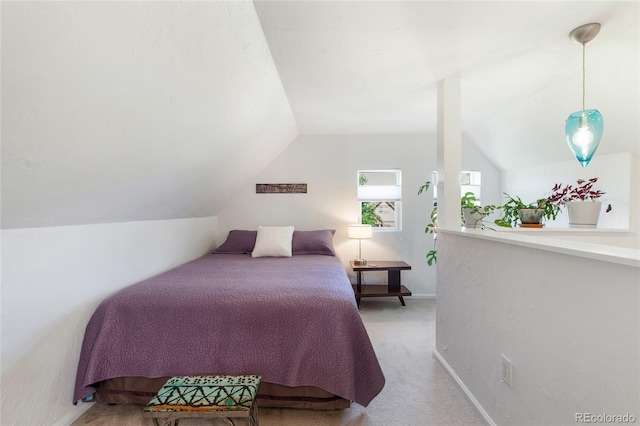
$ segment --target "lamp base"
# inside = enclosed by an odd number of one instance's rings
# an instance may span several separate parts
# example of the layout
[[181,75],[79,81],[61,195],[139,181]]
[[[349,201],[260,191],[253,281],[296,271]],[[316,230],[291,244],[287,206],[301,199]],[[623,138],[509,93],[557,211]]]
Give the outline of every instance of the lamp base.
[[360,260],[354,260],[353,263],[354,265],[361,266],[367,265],[367,260],[362,259]]

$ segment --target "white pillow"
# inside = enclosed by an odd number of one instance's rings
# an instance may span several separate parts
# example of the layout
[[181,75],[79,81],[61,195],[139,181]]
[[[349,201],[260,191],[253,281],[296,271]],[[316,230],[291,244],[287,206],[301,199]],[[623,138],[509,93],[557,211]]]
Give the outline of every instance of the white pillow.
[[255,246],[252,252],[252,257],[292,257],[292,241],[294,229],[294,226],[272,227],[259,226],[258,228]]

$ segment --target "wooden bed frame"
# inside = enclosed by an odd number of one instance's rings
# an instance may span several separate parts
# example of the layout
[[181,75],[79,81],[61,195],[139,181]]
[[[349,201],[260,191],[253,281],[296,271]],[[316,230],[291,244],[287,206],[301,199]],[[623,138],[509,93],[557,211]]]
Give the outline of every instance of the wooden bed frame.
[[[257,399],[259,407],[274,407],[331,410],[350,408],[350,401],[325,391],[317,387],[305,386],[290,387],[266,382],[262,382],[258,391]],[[145,404],[149,402],[161,387],[165,384],[169,377],[154,378],[136,377],[122,377],[103,381],[95,385],[96,389],[93,401],[118,404],[123,403]]]

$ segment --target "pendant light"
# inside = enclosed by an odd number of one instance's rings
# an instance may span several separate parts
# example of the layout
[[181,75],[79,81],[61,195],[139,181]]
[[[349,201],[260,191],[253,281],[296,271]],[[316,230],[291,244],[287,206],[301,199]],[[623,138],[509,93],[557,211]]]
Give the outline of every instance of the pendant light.
[[590,41],[599,33],[601,26],[599,23],[589,23],[576,28],[568,36],[575,42],[582,45],[582,110],[572,113],[566,121],[565,126],[565,130],[567,142],[582,167],[586,167],[591,160],[600,142],[603,131],[603,118],[599,111],[595,109],[585,110],[585,45]]

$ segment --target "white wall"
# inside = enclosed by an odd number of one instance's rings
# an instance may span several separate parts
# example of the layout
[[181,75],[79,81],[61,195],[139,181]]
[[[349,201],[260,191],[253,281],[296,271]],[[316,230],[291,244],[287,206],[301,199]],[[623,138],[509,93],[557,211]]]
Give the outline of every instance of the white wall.
[[68,424],[91,404],[72,405],[72,398],[84,329],[95,307],[108,295],[123,287],[152,276],[203,255],[211,248],[216,238],[217,217],[206,218],[117,223],[90,225],[2,230],[1,236],[2,262],[2,363],[2,424],[33,425],[56,424]]
[[[403,274],[404,280],[415,293],[435,294],[435,271],[427,269],[424,257],[429,248],[430,238],[423,233],[431,201],[430,195],[417,197],[417,189],[430,175],[435,166],[435,138],[428,135],[392,135],[386,136],[302,136],[292,143],[287,150],[259,174],[256,181],[248,184],[244,189],[219,215],[220,244],[230,229],[255,229],[260,225],[294,225],[296,229],[305,230],[328,228],[335,229],[334,246],[346,265],[350,259],[357,257],[357,241],[348,239],[346,233],[348,224],[357,223],[359,205],[356,199],[357,169],[398,168],[402,170],[403,195],[403,232],[375,233],[374,239],[362,241],[363,256],[368,259],[406,260],[414,269]],[[255,194],[255,183],[308,183],[308,194]],[[369,273],[368,279],[381,278]]]
[[[555,183],[574,184],[579,179],[600,178],[593,188],[602,190],[607,193],[600,199],[603,205],[598,228],[606,228],[629,229],[638,234],[638,214],[629,212],[636,212],[640,197],[640,189],[637,172],[639,161],[638,156],[630,153],[617,153],[619,154],[600,155],[596,154],[587,168],[582,168],[576,160],[529,168],[508,170],[503,173],[503,179],[504,191],[512,195],[519,195],[526,202],[531,202],[549,195]],[[552,227],[568,227],[568,220],[564,209],[556,220],[546,225]],[[604,211],[608,203],[612,205],[612,212],[605,214]],[[635,205],[635,209],[630,208]]]
[[[260,225],[292,225],[301,230],[328,228],[337,229],[333,244],[347,267],[349,260],[357,257],[358,242],[347,238],[346,227],[358,220],[359,204],[356,200],[356,172],[360,169],[381,169],[398,168],[402,170],[403,195],[403,230],[399,232],[376,232],[373,239],[362,241],[363,257],[370,260],[404,260],[412,266],[413,270],[403,272],[403,280],[414,294],[435,296],[435,268],[427,267],[425,255],[433,246],[432,236],[424,233],[433,202],[431,191],[418,197],[417,190],[431,175],[436,166],[435,149],[435,135],[420,135],[346,136],[301,136],[281,155],[258,175],[257,180],[248,184],[219,215],[220,244],[231,229],[255,229]],[[468,153],[463,160],[463,167],[486,170],[489,182],[494,182],[493,197],[499,195],[499,171],[473,147],[469,147]],[[255,183],[308,183],[308,194],[255,194]],[[386,275],[369,273],[365,276],[368,282],[383,282]]]
[[[30,2],[0,1],[2,17],[2,128],[2,228],[22,228],[215,216],[237,185],[277,156],[299,132],[252,1],[58,1]],[[212,183],[225,182],[212,189]]]
[[[575,424],[575,413],[612,414],[633,414],[639,420],[640,382],[640,317],[640,268],[495,241],[447,233],[439,236],[438,307],[436,337],[437,352],[496,425],[542,425]],[[513,362],[513,387],[500,382],[502,353]]]
[[485,156],[477,147],[477,146],[463,135],[462,143],[461,162],[461,169],[465,171],[474,170],[478,170],[482,172],[481,179],[481,191],[482,205],[487,205],[491,204],[495,205],[500,203],[502,198],[502,177],[501,172],[494,163]]

